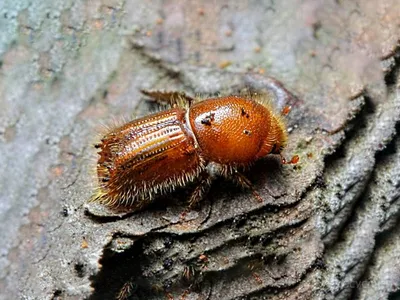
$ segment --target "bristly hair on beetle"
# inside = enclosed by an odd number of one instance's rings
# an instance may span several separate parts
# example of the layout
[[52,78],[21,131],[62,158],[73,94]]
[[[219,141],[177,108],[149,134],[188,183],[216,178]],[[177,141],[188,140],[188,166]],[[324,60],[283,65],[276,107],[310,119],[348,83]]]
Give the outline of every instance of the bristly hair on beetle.
[[[177,92],[141,91],[159,103],[168,104],[171,108],[129,122],[123,125],[110,129],[95,146],[98,151],[97,170],[98,190],[91,200],[99,202],[113,209],[123,208],[135,211],[144,207],[156,197],[167,193],[190,182],[198,181],[198,185],[193,192],[189,201],[191,207],[202,199],[216,177],[221,176],[234,181],[243,187],[251,189],[256,198],[262,201],[261,197],[253,190],[250,181],[240,172],[258,160],[270,154],[280,154],[287,142],[287,131],[282,116],[287,114],[290,109],[286,106],[281,114],[276,112],[266,95],[226,96],[199,100]],[[282,163],[294,163],[298,158],[288,162],[282,159]]]

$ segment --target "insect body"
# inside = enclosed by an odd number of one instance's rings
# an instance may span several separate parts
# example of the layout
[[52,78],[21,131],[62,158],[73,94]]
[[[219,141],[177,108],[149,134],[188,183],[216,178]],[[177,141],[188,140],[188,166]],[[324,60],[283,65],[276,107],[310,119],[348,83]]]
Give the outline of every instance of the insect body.
[[[97,170],[99,181],[99,191],[94,198],[112,208],[126,206],[135,211],[153,199],[157,195],[162,194],[196,180],[200,182],[191,197],[190,202],[191,206],[199,201],[210,186],[213,178],[220,176],[231,178],[243,186],[250,187],[250,182],[238,171],[249,166],[255,161],[272,153],[279,154],[287,142],[287,133],[280,116],[274,113],[269,105],[258,100],[235,96],[207,99],[186,107],[177,105],[184,99],[190,103],[193,99],[177,94],[168,93],[169,98],[165,97],[174,108],[157,113],[135,120],[113,130],[104,136],[96,147],[100,149]],[[164,96],[168,94],[146,93],[151,96]]]

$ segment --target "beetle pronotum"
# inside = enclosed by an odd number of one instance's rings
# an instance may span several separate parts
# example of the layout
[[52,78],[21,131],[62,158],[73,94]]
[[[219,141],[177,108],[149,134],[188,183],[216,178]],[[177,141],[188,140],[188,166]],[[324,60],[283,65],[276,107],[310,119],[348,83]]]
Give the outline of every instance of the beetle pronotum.
[[[197,180],[198,184],[190,198],[190,207],[201,200],[215,177],[220,176],[231,179],[246,188],[251,188],[250,182],[240,171],[249,166],[257,160],[271,154],[280,154],[287,141],[287,131],[280,114],[275,112],[268,101],[261,96],[256,97],[244,96],[230,96],[214,98],[197,101],[181,93],[142,92],[159,101],[167,101],[172,108],[137,119],[109,131],[95,147],[100,150],[97,165],[97,173],[99,181],[98,191],[93,199],[113,208],[126,207],[133,211],[142,207],[159,194],[163,194]],[[286,108],[283,113],[288,113]]]

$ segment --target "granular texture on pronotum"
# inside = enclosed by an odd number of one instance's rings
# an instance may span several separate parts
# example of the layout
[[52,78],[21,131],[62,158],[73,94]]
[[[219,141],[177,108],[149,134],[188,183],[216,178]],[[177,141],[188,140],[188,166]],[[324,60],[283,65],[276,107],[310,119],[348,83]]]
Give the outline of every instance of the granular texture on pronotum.
[[215,177],[220,176],[230,179],[247,188],[251,188],[251,184],[240,172],[259,159],[271,154],[280,154],[287,141],[287,132],[280,114],[275,112],[269,101],[262,96],[230,96],[214,98],[197,101],[181,93],[143,92],[159,101],[165,101],[173,108],[134,120],[107,133],[95,147],[99,149],[97,168],[99,187],[94,199],[112,208],[126,207],[134,211],[142,207],[158,195],[167,193],[190,182],[198,182],[190,199],[190,205],[197,203],[207,191]]

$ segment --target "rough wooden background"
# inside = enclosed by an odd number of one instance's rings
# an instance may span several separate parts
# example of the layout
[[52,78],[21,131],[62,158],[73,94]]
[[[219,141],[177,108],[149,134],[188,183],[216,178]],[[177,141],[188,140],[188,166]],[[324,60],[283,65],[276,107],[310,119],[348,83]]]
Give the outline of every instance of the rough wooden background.
[[[400,295],[400,140],[398,135],[400,115],[399,76],[400,2],[395,0],[370,1],[295,1],[136,1],[106,0],[76,1],[2,0],[0,8],[0,299],[184,299],[398,299]],[[87,202],[94,188],[93,163],[96,156],[92,144],[104,124],[146,113],[153,108],[145,102],[140,89],[181,90],[193,95],[233,94],[251,85],[264,89],[268,76],[276,78],[297,97],[287,121],[291,134],[285,156],[300,155],[300,163],[295,166],[280,166],[274,158],[260,162],[248,175],[265,201],[261,204],[229,182],[218,181],[202,204],[188,215],[185,222],[178,222],[188,191],[180,190],[140,213],[113,215]]]

